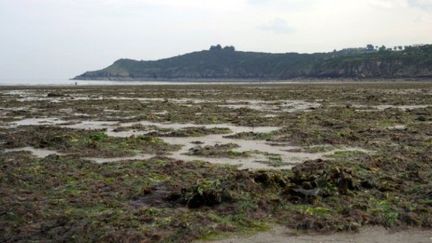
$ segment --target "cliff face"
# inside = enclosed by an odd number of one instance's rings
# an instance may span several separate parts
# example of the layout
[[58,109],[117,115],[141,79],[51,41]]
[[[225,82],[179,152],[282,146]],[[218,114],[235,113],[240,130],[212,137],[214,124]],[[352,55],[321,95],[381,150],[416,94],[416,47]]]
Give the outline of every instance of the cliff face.
[[171,58],[154,61],[138,61],[127,59],[120,59],[110,66],[99,71],[87,72],[74,79],[97,80],[103,79],[110,80],[147,80],[204,79],[282,80],[298,78],[416,78],[432,78],[432,45],[416,47],[409,47],[402,51],[369,51],[361,49],[353,53],[340,52],[307,54],[290,53],[280,54],[245,52],[234,51],[233,49],[221,49],[197,52]]
[[341,60],[328,60],[318,64],[315,66],[311,76],[320,77],[364,78],[432,78],[432,50],[429,50],[428,53],[420,53],[416,54],[407,52],[389,53],[378,53],[371,55],[365,55],[360,58],[356,57],[346,57]]

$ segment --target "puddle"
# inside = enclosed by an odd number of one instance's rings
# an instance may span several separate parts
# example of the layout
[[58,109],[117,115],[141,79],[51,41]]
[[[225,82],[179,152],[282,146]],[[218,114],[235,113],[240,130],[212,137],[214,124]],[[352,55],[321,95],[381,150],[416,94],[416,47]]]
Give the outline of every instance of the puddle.
[[[166,143],[182,145],[184,146],[178,151],[172,153],[168,156],[176,159],[188,161],[200,160],[218,164],[223,164],[238,165],[242,169],[289,169],[296,165],[308,160],[320,159],[341,151],[353,151],[370,152],[359,148],[349,148],[347,147],[335,149],[329,152],[317,153],[302,152],[303,150],[301,147],[288,145],[289,144],[272,144],[266,141],[260,140],[245,140],[225,138],[223,137],[227,135],[209,135],[204,137],[198,138],[161,137]],[[221,145],[231,143],[237,144],[241,147],[233,150],[233,151],[240,152],[250,152],[251,157],[241,158],[213,158],[190,155],[185,154],[191,149],[197,146],[196,141],[202,142],[201,146],[213,146],[217,144]],[[269,160],[265,153],[280,157],[280,166],[275,167],[267,164]]]
[[30,107],[28,106],[22,106],[18,107],[11,107],[13,108],[0,107],[0,110],[9,111],[24,111],[22,110],[26,111],[30,109]]
[[155,112],[152,114],[157,115],[166,115],[170,113],[166,110],[163,111],[159,112]]
[[145,121],[126,123],[120,123],[117,121],[100,121],[86,120],[82,121],[74,120],[67,121],[59,118],[30,118],[12,122],[10,127],[38,125],[54,125],[66,128],[77,129],[94,130],[107,129],[107,133],[109,136],[120,137],[128,137],[134,135],[143,135],[155,130],[143,131],[136,131],[114,132],[115,129],[119,127],[129,127],[134,125],[151,126],[162,129],[172,129],[176,130],[193,127],[197,128],[201,127],[209,129],[216,128],[228,128],[235,133],[249,132],[264,133],[272,132],[281,128],[277,127],[253,127],[237,126],[230,124],[205,124],[183,123],[161,123]]
[[404,130],[408,127],[405,125],[396,125],[394,126],[388,127],[388,129],[393,130]]
[[57,97],[48,97],[46,92],[35,93],[23,90],[8,91],[6,94],[14,96],[18,96],[17,101],[23,102],[40,101],[47,101],[55,103],[74,100],[78,101],[117,100],[136,100],[144,103],[157,102],[167,102],[184,105],[185,106],[191,106],[199,104],[214,103],[221,107],[225,107],[233,109],[246,108],[260,111],[279,112],[289,112],[306,111],[313,108],[317,108],[321,106],[321,103],[302,101],[304,100],[277,100],[273,101],[255,100],[229,100],[209,99],[187,98],[158,98],[136,97],[112,96],[108,95],[102,96],[89,96],[73,94],[68,94],[65,96]]
[[10,90],[8,91],[2,91],[2,94],[12,96],[33,96],[36,94],[31,90]]
[[[147,160],[156,156],[156,155],[145,154],[141,154],[139,155],[127,157],[107,158],[82,158],[90,161],[101,164],[106,163],[111,163],[124,161],[139,160]],[[32,153],[35,157],[40,158],[44,158],[50,155],[62,155],[62,153],[56,152],[58,151],[43,149],[39,149],[31,147],[22,147],[24,148],[6,149],[4,151],[5,153],[12,152],[27,151]]]
[[259,111],[276,112],[292,112],[305,111],[321,107],[321,103],[302,101],[304,100],[281,100],[271,101],[249,100],[229,100],[225,103],[230,103],[228,104],[218,105],[221,107],[225,107],[229,108],[234,109],[246,108]]
[[403,111],[411,110],[416,109],[422,109],[427,108],[432,106],[432,105],[378,105],[374,106],[362,105],[357,104],[351,106],[358,109],[357,111],[364,112],[372,112],[381,111],[392,108],[395,109],[399,109]]
[[161,123],[145,121],[139,121],[141,122],[126,123],[122,123],[120,127],[126,127],[134,125],[139,124],[143,126],[155,126],[159,128],[166,129],[172,129],[176,130],[181,129],[192,127],[203,127],[207,129],[218,128],[227,128],[236,133],[249,132],[264,133],[273,132],[281,128],[277,127],[254,127],[238,126],[226,123],[220,124],[205,124],[183,123]]
[[128,157],[109,158],[82,158],[86,160],[87,160],[100,164],[108,163],[112,163],[124,161],[141,160],[147,160],[157,155],[147,155],[141,154],[143,155],[139,155]]
[[38,149],[31,147],[22,147],[24,148],[9,149],[5,149],[4,152],[9,152],[26,151],[31,152],[32,154],[38,158],[45,158],[45,157],[53,154],[58,155],[60,155],[61,154],[55,151],[43,149]]
[[220,102],[216,100],[209,100],[211,101],[201,99],[183,98],[179,99],[175,99],[169,98],[170,99],[160,98],[154,98],[132,97],[110,96],[92,96],[72,95],[57,97],[47,97],[47,94],[42,93],[36,94],[28,93],[22,93],[17,100],[21,102],[36,101],[48,101],[54,103],[58,103],[58,102],[75,100],[76,101],[87,101],[110,100],[133,100],[140,101],[145,103],[156,102],[161,102],[165,101],[180,104],[194,104],[205,103]]
[[[178,130],[193,127],[203,127],[208,129],[217,128],[228,128],[233,132],[229,134],[215,134],[198,137],[161,137],[161,139],[170,144],[182,145],[182,148],[178,151],[171,153],[167,156],[177,160],[193,161],[200,160],[218,164],[224,164],[237,165],[242,169],[287,169],[291,168],[295,165],[308,160],[315,160],[339,151],[360,150],[347,148],[341,149],[336,149],[332,151],[323,153],[316,153],[304,152],[302,148],[297,146],[292,146],[286,143],[273,143],[262,140],[248,140],[228,138],[224,137],[238,133],[268,133],[277,131],[280,127],[253,127],[237,126],[230,124],[198,124],[188,123],[184,124],[178,123],[161,123],[145,121],[129,123],[120,123],[116,121],[66,121],[56,118],[33,118],[15,122],[13,126],[28,125],[50,125],[74,129],[95,130],[106,130],[107,135],[114,137],[127,137],[147,134],[158,129],[169,129]],[[198,142],[203,146],[212,146],[232,143],[240,146],[232,151],[237,152],[248,152],[249,157],[241,158],[213,158],[188,155],[189,150],[197,146],[196,142]],[[99,163],[105,163],[122,161],[127,160],[147,160],[155,155],[137,155],[139,156],[116,158],[86,158],[89,160]],[[119,127],[129,127],[137,124],[155,128],[142,131],[136,131],[132,130],[115,132],[115,129]],[[44,156],[57,152],[26,148],[27,151],[32,151],[38,156]],[[270,157],[276,157],[279,161],[277,167],[271,165]]]
[[415,109],[420,109],[427,108],[431,106],[432,106],[432,105],[379,105],[374,107],[379,110],[383,110],[391,108],[400,109],[404,111]]
[[61,124],[68,123],[68,121],[65,121],[58,118],[28,118],[30,119],[25,119],[13,122],[12,123],[11,128],[22,126],[49,125],[57,125]]
[[[74,124],[62,125],[60,127],[75,129],[90,130],[101,130],[106,129],[109,136],[112,136],[112,131],[115,127],[115,125],[119,123],[118,122],[110,121],[98,121],[87,120],[83,121],[78,121]],[[72,122],[71,120],[69,123]]]

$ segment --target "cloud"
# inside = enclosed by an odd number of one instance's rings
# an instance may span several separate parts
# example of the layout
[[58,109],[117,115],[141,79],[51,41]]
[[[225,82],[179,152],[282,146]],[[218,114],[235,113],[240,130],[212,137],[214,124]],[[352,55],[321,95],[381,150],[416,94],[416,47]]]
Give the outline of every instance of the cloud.
[[369,0],[369,3],[373,6],[381,8],[389,9],[400,8],[413,8],[425,10],[432,10],[432,0]]
[[[239,8],[244,6],[244,0],[221,0],[217,1],[207,0],[180,0],[182,1],[174,0],[126,0],[128,1],[120,0],[103,0],[112,5],[124,5],[129,6],[133,5],[137,6],[142,5],[152,5],[156,6],[173,8],[188,9],[201,9],[224,10],[229,10],[233,8]],[[96,1],[102,1],[98,0]]]
[[408,4],[412,7],[424,9],[428,10],[432,10],[432,0],[408,0]]
[[370,5],[371,5],[378,8],[391,9],[401,7],[406,7],[407,5],[406,0],[369,0]]
[[284,11],[289,10],[297,10],[295,11],[308,9],[315,6],[320,0],[310,0],[306,1],[302,0],[247,0],[247,4],[254,7],[258,7],[262,8],[264,7],[272,9],[283,9]]
[[278,34],[286,34],[294,32],[294,29],[289,25],[287,21],[281,18],[275,18],[275,19],[266,24],[259,26],[259,29],[266,31],[269,31]]

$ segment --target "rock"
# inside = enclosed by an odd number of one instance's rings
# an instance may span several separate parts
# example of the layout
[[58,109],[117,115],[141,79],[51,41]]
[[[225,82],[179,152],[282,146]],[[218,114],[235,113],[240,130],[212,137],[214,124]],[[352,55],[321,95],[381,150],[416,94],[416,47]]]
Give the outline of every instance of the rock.
[[419,121],[423,121],[421,122],[427,121],[427,118],[424,116],[418,116],[416,120]]
[[190,188],[183,188],[181,191],[181,201],[185,204],[190,208],[197,208],[205,206],[209,206],[210,207],[215,206],[224,202],[232,202],[233,198],[229,192],[226,185],[224,185],[220,180],[210,181],[205,180],[199,182],[194,186]]

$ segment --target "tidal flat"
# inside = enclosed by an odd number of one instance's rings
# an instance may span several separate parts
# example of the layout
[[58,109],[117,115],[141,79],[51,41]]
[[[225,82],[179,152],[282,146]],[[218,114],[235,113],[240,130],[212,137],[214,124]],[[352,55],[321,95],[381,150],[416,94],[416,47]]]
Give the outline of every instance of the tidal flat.
[[258,85],[189,85],[30,87],[0,87],[0,242],[28,241],[123,242],[180,242],[220,240],[274,229],[287,228],[299,235],[311,233],[357,232],[377,226],[400,232],[407,230],[432,230],[432,82],[395,82],[341,83],[301,83]]

